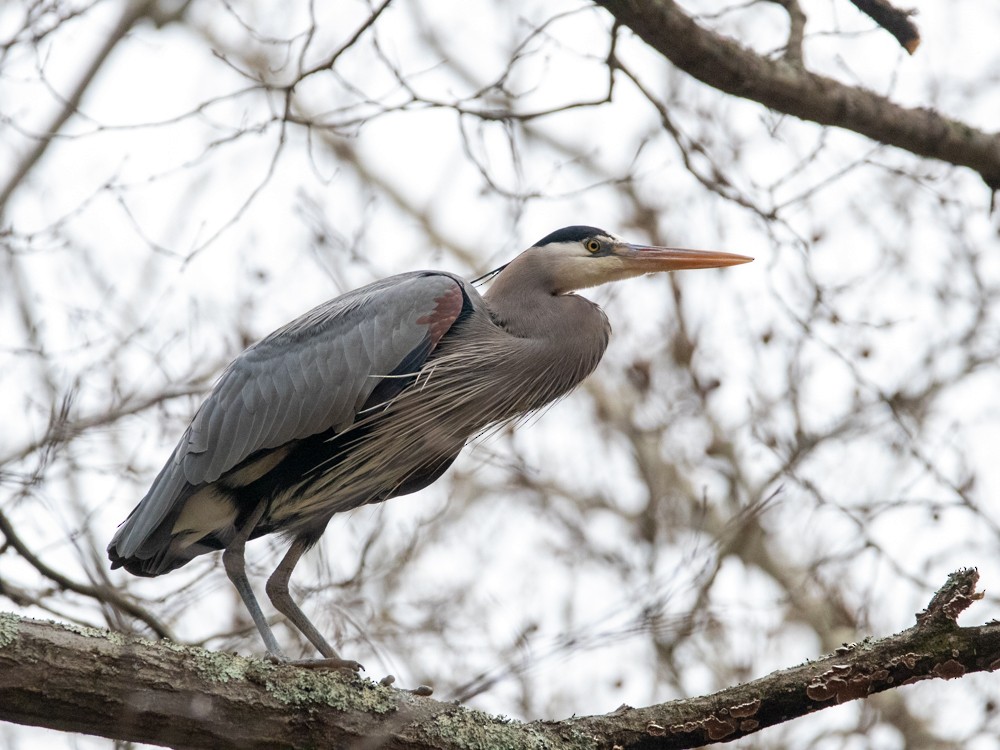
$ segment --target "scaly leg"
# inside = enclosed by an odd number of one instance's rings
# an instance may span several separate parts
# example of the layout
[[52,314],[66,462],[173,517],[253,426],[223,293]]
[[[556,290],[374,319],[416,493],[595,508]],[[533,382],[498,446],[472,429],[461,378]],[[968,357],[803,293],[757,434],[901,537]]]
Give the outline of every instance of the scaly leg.
[[296,627],[323,655],[325,659],[297,661],[293,663],[303,666],[341,668],[355,670],[362,669],[361,665],[354,661],[342,659],[321,634],[292,599],[289,590],[289,580],[295,566],[303,554],[311,544],[301,537],[294,539],[288,551],[266,583],[266,591],[272,603],[278,611],[285,615]]
[[266,509],[266,502],[262,501],[249,517],[234,539],[223,552],[223,562],[227,574],[240,596],[251,616],[265,644],[269,655],[279,660],[285,660],[274,635],[261,610],[245,572],[245,545],[254,528],[260,520]]

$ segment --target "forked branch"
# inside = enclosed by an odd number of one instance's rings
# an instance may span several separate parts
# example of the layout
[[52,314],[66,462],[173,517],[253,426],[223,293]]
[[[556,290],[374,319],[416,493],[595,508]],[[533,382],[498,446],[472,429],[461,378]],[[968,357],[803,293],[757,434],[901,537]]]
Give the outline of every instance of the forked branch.
[[803,67],[781,59],[773,60],[700,25],[672,0],[596,0],[621,24],[626,26],[680,69],[706,84],[726,93],[758,102],[776,111],[820,124],[840,127],[921,156],[936,159],[975,170],[993,192],[1000,188],[1000,135],[979,130],[959,121],[950,119],[931,109],[903,107],[874,92],[813,73]]

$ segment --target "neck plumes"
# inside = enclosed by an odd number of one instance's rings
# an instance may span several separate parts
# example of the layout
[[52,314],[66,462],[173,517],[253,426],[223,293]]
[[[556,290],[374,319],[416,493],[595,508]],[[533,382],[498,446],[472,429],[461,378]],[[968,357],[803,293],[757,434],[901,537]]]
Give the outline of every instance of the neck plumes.
[[533,394],[529,408],[537,408],[566,394],[596,368],[608,344],[610,329],[606,316],[597,305],[577,295],[562,291],[551,264],[537,251],[528,251],[515,258],[496,279],[484,297],[498,329],[498,346],[511,352],[508,362],[496,364],[504,369],[512,382],[518,381]]

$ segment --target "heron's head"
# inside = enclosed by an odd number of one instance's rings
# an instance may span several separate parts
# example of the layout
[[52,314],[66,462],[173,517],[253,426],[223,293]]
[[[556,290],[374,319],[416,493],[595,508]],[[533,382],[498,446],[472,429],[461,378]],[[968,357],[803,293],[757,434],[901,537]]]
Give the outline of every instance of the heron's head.
[[588,226],[570,226],[555,231],[541,239],[508,266],[529,265],[534,274],[545,276],[547,285],[556,293],[564,293],[649,273],[690,269],[717,268],[751,262],[751,257],[724,252],[669,248],[629,243],[604,230]]

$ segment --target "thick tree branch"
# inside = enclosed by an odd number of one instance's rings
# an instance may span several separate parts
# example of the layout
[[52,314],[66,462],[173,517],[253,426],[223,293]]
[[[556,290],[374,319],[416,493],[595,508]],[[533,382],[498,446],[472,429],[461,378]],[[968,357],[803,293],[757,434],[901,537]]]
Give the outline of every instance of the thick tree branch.
[[734,41],[702,27],[671,0],[595,0],[618,20],[678,67],[699,80],[724,92],[758,102],[777,111],[820,124],[845,128],[885,144],[975,170],[992,190],[1000,189],[1000,136],[978,130],[964,123],[947,118],[930,109],[902,107],[873,92],[812,73],[785,60],[768,59]]
[[0,720],[169,746],[227,748],[343,747],[366,748],[454,748],[471,746],[522,748],[689,748],[733,739],[826,707],[930,678],[951,679],[1000,667],[1000,623],[960,629],[954,622],[960,612],[981,596],[975,592],[976,570],[963,570],[953,574],[912,628],[893,636],[844,647],[835,654],[708,696],[635,709],[624,706],[608,715],[523,724],[387,687],[353,675],[315,671],[165,642],[151,642],[114,633],[0,615]]

